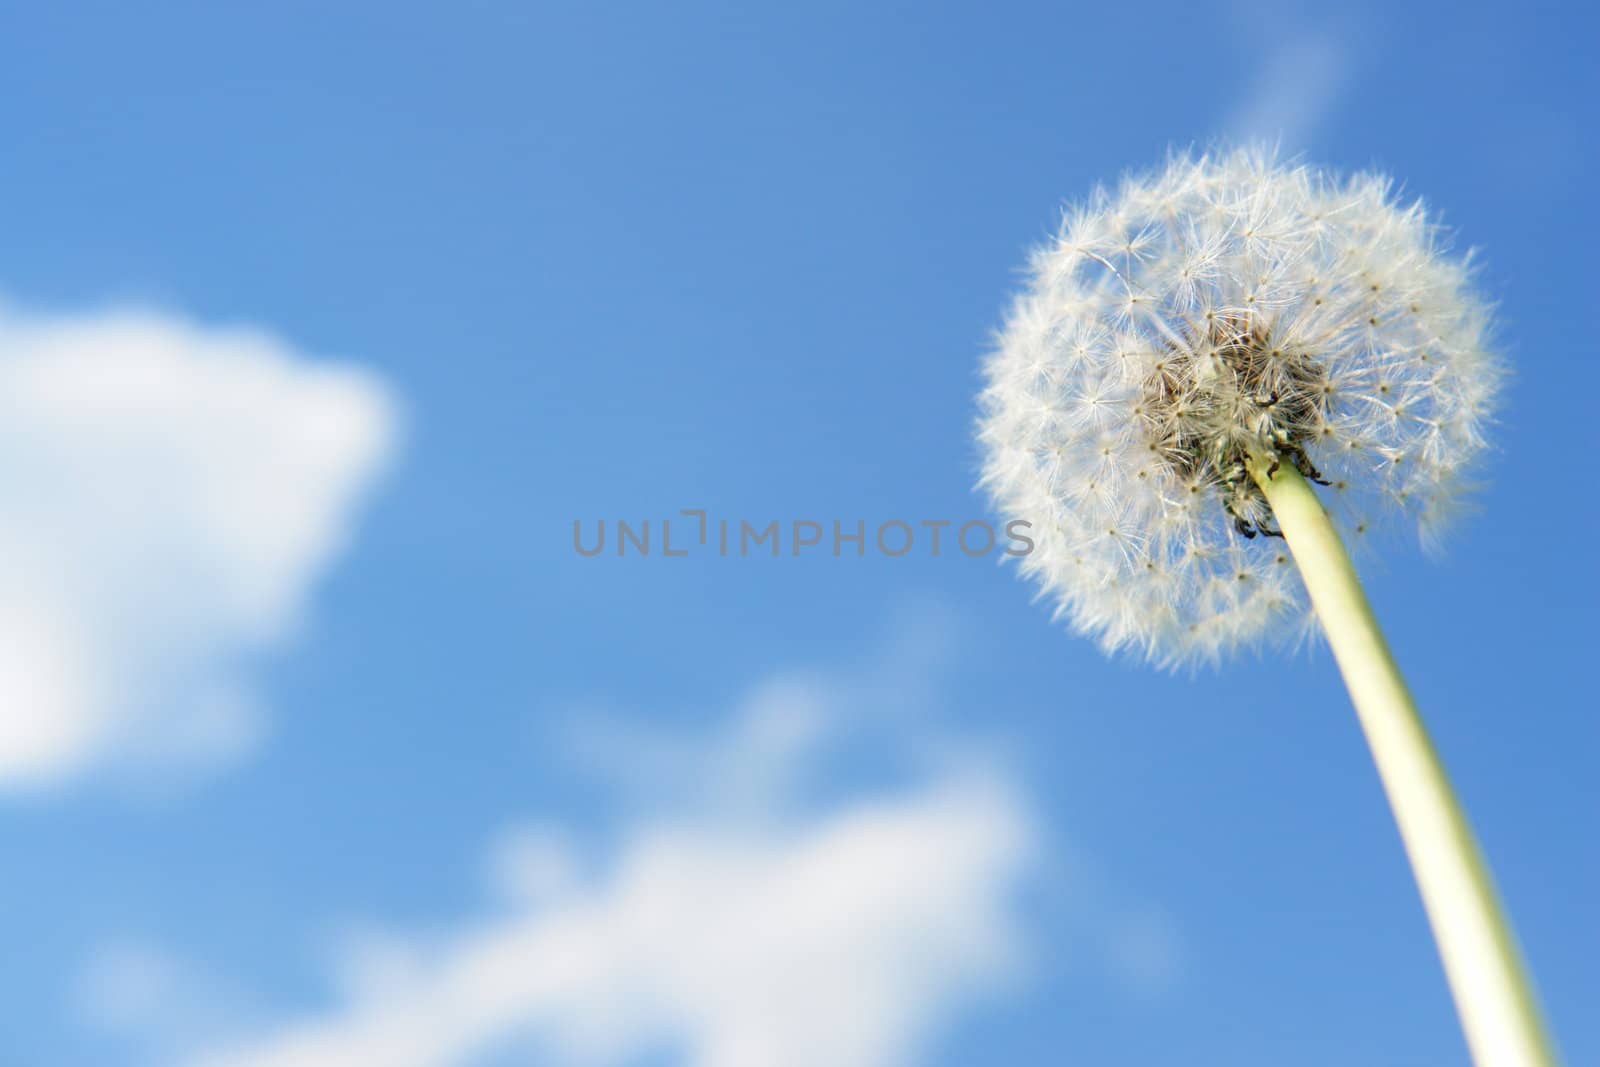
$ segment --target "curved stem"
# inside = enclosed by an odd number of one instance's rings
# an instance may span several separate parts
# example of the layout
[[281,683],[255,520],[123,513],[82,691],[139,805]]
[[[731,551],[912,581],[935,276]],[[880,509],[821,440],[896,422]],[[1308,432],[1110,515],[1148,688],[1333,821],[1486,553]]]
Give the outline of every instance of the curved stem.
[[1265,494],[1302,575],[1358,715],[1391,806],[1420,891],[1474,1062],[1481,1067],[1551,1067],[1557,1062],[1512,933],[1473,834],[1380,629],[1339,536],[1310,486],[1291,464],[1283,462],[1269,475],[1258,460],[1250,472]]

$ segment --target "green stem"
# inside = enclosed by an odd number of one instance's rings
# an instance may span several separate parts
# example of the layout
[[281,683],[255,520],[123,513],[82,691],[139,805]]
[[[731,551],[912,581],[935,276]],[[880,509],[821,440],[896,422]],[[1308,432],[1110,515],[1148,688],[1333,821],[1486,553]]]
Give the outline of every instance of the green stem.
[[1513,936],[1472,831],[1383,636],[1339,536],[1310,486],[1289,462],[1279,464],[1269,477],[1258,461],[1250,472],[1265,494],[1299,568],[1357,712],[1390,803],[1421,894],[1473,1059],[1479,1067],[1552,1067],[1556,1060]]

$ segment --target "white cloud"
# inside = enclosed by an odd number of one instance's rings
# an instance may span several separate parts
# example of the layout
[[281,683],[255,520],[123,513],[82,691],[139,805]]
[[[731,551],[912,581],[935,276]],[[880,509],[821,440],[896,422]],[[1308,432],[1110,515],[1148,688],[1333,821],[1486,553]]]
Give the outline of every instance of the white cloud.
[[575,717],[563,742],[571,762],[605,779],[633,800],[657,804],[667,801],[696,805],[726,814],[771,815],[795,797],[801,774],[813,763],[818,749],[839,730],[838,705],[851,697],[837,681],[796,673],[775,675],[761,682],[745,697],[727,729],[712,737],[671,734],[591,709]]
[[292,636],[315,579],[341,550],[357,503],[392,448],[394,408],[382,383],[363,371],[312,362],[260,331],[209,329],[170,315],[125,312],[52,319],[0,308],[0,790],[58,784],[119,757],[207,765],[247,751],[263,727],[247,661]]
[[503,833],[490,849],[485,868],[488,884],[503,898],[514,903],[533,904],[560,897],[577,885],[580,871],[576,843],[572,835],[560,826],[547,824],[526,824],[514,827]]
[[[548,824],[510,830],[489,853],[492,886],[504,903],[498,915],[431,934],[359,936],[337,953],[338,1007],[320,1018],[293,1019],[262,1035],[193,1057],[194,1067],[454,1067],[521,1042],[543,1062],[608,1065],[667,1050],[694,1067],[891,1067],[914,1062],[918,1051],[969,1000],[1014,976],[1021,936],[1014,894],[1034,865],[1035,832],[1025,803],[997,767],[979,760],[949,761],[908,785],[819,811],[791,802],[828,737],[852,719],[843,690],[790,679],[758,686],[723,734],[698,747],[657,745],[642,760],[657,777],[656,800],[640,798],[606,858]],[[639,738],[611,735],[625,749]]]

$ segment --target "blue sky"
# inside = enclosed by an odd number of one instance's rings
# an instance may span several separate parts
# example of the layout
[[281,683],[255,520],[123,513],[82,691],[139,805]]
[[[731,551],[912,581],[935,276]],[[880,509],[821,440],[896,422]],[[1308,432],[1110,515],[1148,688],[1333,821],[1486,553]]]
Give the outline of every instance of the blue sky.
[[0,646],[0,822],[1,1064],[285,1066],[557,1064],[882,1067],[1008,1063],[1303,1065],[1464,1063],[1465,1054],[1398,840],[1329,657],[1248,660],[1185,678],[1106,658],[1056,625],[1008,570],[965,556],[581,559],[571,548],[573,519],[656,520],[696,507],[734,520],[984,518],[970,433],[978,361],[1031,245],[1063,203],[1182,144],[1267,135],[1329,167],[1384,167],[1480,250],[1515,376],[1480,504],[1435,560],[1401,540],[1367,564],[1371,593],[1490,853],[1569,1063],[1600,1062],[1600,850],[1592,657],[1597,598],[1592,443],[1596,15],[1580,5],[833,5],[468,5],[8,6],[0,72],[0,439]]

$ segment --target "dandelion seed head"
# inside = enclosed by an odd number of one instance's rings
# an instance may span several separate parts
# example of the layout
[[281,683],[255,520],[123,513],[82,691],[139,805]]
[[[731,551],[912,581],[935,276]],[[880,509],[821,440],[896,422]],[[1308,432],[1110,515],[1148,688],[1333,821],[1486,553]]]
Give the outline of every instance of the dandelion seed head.
[[1491,345],[1491,310],[1474,289],[1468,262],[1446,254],[1444,234],[1419,203],[1401,203],[1387,178],[1372,173],[1342,178],[1253,149],[1218,155],[1176,157],[1159,171],[1130,177],[1066,212],[1057,237],[1032,255],[1029,276],[986,363],[979,435],[985,454],[983,483],[1004,515],[1031,520],[1037,547],[1019,564],[1071,623],[1110,651],[1129,648],[1166,665],[1216,660],[1237,647],[1304,637],[1313,625],[1298,574],[1274,531],[1270,506],[1244,467],[1250,455],[1274,458],[1328,482],[1317,492],[1349,539],[1405,519],[1429,538],[1458,505],[1467,472],[1482,449],[1504,375]]

